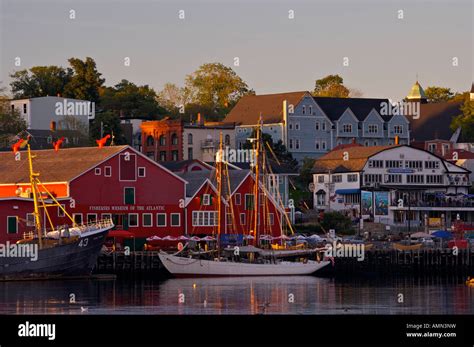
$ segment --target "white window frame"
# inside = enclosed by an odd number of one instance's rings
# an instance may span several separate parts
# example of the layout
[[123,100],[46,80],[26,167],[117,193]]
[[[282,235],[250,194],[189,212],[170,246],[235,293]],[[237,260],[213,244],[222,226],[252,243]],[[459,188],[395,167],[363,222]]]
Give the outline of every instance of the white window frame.
[[[344,123],[342,126],[342,133],[351,133],[353,132],[352,125],[351,123]],[[345,130],[346,126],[351,130],[349,131],[347,131]]]
[[246,223],[246,214],[244,213],[240,213],[239,220],[239,221],[241,225],[245,225]]
[[240,206],[241,204],[241,193],[235,193],[235,198],[234,196],[235,201],[235,205]]
[[[170,227],[180,227],[181,225],[181,214],[179,213],[171,213],[170,216]],[[173,215],[177,215],[178,217],[178,223],[177,225],[173,225]]]
[[[104,169],[104,177],[111,177],[112,175],[112,167],[110,166],[105,166]],[[107,170],[109,170],[109,174],[107,174]]]
[[[131,227],[139,227],[139,218],[138,213],[129,213],[128,216],[128,226]],[[131,216],[136,216],[136,225],[132,225],[131,220]]]
[[97,176],[101,175],[101,169],[100,167],[96,167],[94,171],[95,175]]
[[[65,217],[65,214],[63,210],[58,206],[57,209],[57,217],[61,218]],[[65,204],[61,204],[61,206],[65,211],[66,207]]]
[[[83,213],[74,213],[72,214],[72,218],[74,222],[74,223],[79,224],[79,225],[84,224],[83,215]],[[80,216],[81,218],[81,223],[77,223],[75,222],[75,218],[76,216]]]
[[[26,226],[29,227],[34,227],[35,225],[35,220],[34,213],[27,213],[26,216]],[[29,219],[29,216],[32,216],[32,223]]]
[[[143,213],[142,216],[142,226],[145,227],[153,227],[153,214],[151,213]],[[145,222],[145,216],[150,216],[150,224],[147,225]]]
[[297,122],[295,124],[295,130],[300,130],[300,124],[301,123]]
[[[156,226],[159,227],[167,227],[167,214],[165,213],[156,213]],[[164,216],[164,224],[160,225],[159,222],[159,216]]]
[[[146,177],[146,167],[138,167],[138,177],[142,177],[140,178]],[[141,176],[140,171],[141,170],[143,170],[143,174]]]
[[209,194],[203,194],[203,198],[202,205],[205,206],[210,206],[211,204],[211,195]]
[[108,219],[111,220],[112,218],[112,214],[110,213],[102,213],[101,215],[101,219],[104,220]]
[[98,216],[97,213],[87,213],[86,218],[88,224],[89,222],[89,216],[95,216],[94,221],[97,221]]

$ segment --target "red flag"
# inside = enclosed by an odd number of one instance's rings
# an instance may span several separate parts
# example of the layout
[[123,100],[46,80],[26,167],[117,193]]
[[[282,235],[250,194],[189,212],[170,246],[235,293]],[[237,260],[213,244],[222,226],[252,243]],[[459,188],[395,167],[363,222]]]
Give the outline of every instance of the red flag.
[[97,143],[99,148],[101,148],[105,145],[107,141],[110,137],[110,134],[107,134],[106,136],[98,140],[96,140],[96,144]]
[[62,137],[55,142],[53,142],[53,146],[55,151],[58,152],[64,140],[64,137]]
[[12,149],[15,155],[19,150],[19,149],[23,148],[28,144],[29,136],[28,137],[26,140],[21,138],[14,144],[12,145]]

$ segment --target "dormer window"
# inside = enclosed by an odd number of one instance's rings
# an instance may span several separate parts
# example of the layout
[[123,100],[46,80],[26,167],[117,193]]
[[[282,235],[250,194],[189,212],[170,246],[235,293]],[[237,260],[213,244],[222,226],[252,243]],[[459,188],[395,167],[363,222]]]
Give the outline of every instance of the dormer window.
[[343,124],[342,131],[344,133],[352,133],[352,124]]
[[374,124],[369,124],[368,127],[368,132],[369,134],[373,134],[378,132],[378,126]]
[[306,112],[306,107],[304,104],[302,107],[302,114],[304,115]]
[[401,125],[395,125],[394,128],[394,134],[402,134],[403,132],[403,126]]

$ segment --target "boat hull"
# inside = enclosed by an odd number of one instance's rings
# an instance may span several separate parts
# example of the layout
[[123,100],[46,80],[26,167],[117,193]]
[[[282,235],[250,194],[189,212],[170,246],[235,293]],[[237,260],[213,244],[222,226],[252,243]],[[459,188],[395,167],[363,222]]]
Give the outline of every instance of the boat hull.
[[17,280],[44,279],[89,276],[96,264],[98,256],[104,243],[107,234],[110,228],[98,229],[93,233],[89,233],[73,242],[39,250],[38,251],[36,260],[30,258],[20,257],[0,257],[0,280]]
[[188,258],[171,255],[164,253],[160,253],[159,256],[164,267],[173,275],[178,277],[209,276],[281,276],[304,275],[311,275],[331,262],[323,261],[319,262],[313,261],[309,261],[305,263],[295,262],[280,262],[276,264],[265,264],[245,263],[207,260]]

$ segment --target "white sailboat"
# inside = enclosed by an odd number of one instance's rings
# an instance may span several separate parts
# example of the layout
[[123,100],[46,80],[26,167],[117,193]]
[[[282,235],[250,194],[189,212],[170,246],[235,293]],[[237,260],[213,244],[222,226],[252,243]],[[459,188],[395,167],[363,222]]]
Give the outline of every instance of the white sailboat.
[[[172,255],[164,252],[159,252],[159,257],[163,265],[172,275],[182,277],[215,276],[281,276],[310,275],[328,265],[330,261],[316,261],[305,259],[302,261],[287,261],[279,260],[278,257],[266,255],[264,250],[251,246],[245,246],[229,249],[223,249],[222,253],[228,253],[226,257],[221,257],[219,248],[221,211],[220,204],[218,204],[219,208],[218,215],[218,236],[217,257],[210,259],[202,259],[192,255],[186,256],[180,255],[181,251]],[[257,132],[256,169],[256,206],[259,206],[258,198],[259,176],[258,166],[260,147],[260,128]],[[216,160],[218,193],[221,197],[222,189],[222,160]],[[220,138],[220,153],[223,153],[222,142],[222,132]],[[255,218],[255,230],[257,230],[257,218]]]

